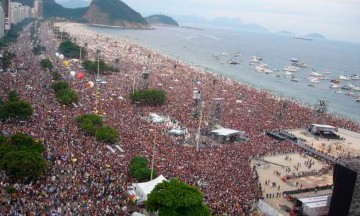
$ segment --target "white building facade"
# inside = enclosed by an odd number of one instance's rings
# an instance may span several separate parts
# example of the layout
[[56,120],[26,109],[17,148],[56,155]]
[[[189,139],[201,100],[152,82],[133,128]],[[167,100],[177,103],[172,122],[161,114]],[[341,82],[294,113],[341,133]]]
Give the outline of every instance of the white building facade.
[[29,6],[25,6],[20,3],[15,2],[11,2],[11,10],[10,15],[11,13],[11,19],[10,17],[11,24],[16,24],[24,20],[24,19],[31,18],[31,9]]

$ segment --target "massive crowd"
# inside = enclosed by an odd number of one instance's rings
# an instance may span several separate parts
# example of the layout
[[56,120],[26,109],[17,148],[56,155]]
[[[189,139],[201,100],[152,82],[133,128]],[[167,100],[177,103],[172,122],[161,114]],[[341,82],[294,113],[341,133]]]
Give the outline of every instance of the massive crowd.
[[[32,55],[29,28],[25,28],[17,42],[8,49],[18,55],[14,61],[18,64],[24,63],[25,68],[15,73],[0,73],[0,96],[4,98],[11,89],[17,89],[22,99],[30,102],[35,110],[34,116],[26,122],[6,122],[0,124],[0,130],[9,134],[22,132],[44,141],[46,147],[45,156],[51,165],[45,177],[28,185],[16,184],[17,192],[10,200],[4,193],[0,199],[0,215],[14,214],[20,212],[24,215],[49,215],[53,212],[63,215],[128,215],[137,208],[130,204],[126,196],[126,189],[133,181],[128,172],[128,166],[132,157],[140,155],[151,159],[153,142],[157,143],[155,165],[157,172],[169,179],[175,177],[192,185],[196,185],[199,180],[206,183],[207,187],[201,187],[206,202],[215,214],[244,215],[249,212],[253,201],[262,197],[261,187],[254,179],[249,162],[250,157],[272,153],[298,151],[297,147],[285,141],[280,143],[266,136],[264,132],[277,129],[305,127],[311,123],[320,121],[319,117],[314,116],[311,109],[289,101],[285,111],[282,101],[267,92],[255,89],[229,79],[202,71],[184,63],[164,56],[147,48],[108,36],[100,35],[68,24],[64,29],[77,39],[77,43],[83,46],[87,43],[89,58],[95,58],[97,47],[101,50],[101,57],[112,64],[119,55],[120,63],[120,72],[100,77],[108,82],[100,86],[99,104],[95,106],[95,88],[87,88],[85,84],[88,80],[94,80],[96,76],[85,73],[85,78],[81,80],[71,78],[69,71],[73,70],[80,71],[75,63],[69,68],[63,67],[61,61],[55,57],[59,43],[47,23],[42,23],[39,32],[43,45],[47,47],[46,55],[50,57],[63,75],[65,80],[69,81],[81,97],[78,107],[61,106],[48,86],[52,83],[50,73],[41,69],[39,56]],[[136,114],[138,108],[143,115],[153,112],[176,119],[188,129],[189,133],[197,133],[198,119],[191,117],[193,100],[192,93],[194,89],[201,90],[205,104],[203,112],[206,121],[214,109],[213,98],[223,98],[221,105],[220,123],[225,127],[245,131],[248,139],[244,142],[220,146],[216,148],[202,148],[198,151],[192,147],[181,145],[164,132],[161,126],[146,122]],[[94,112],[94,106],[98,109],[106,124],[110,125],[120,131],[120,139],[117,144],[125,151],[124,155],[107,151],[106,144],[98,142],[92,137],[86,136],[80,129],[74,120],[77,115]],[[140,86],[143,66],[150,70],[149,86],[167,91],[168,101],[166,105],[159,107],[145,107],[135,108],[128,97],[134,86]],[[342,118],[330,116],[323,116],[321,122],[353,130],[360,131],[358,124]],[[8,186],[4,173],[1,173],[1,190]],[[30,85],[33,90],[26,90],[25,85]]]

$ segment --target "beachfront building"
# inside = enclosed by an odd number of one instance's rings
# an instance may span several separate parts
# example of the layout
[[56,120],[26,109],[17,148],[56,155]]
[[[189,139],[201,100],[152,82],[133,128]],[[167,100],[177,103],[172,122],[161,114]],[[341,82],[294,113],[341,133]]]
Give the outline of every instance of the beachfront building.
[[10,18],[11,24],[16,24],[27,18],[30,18],[31,16],[31,8],[28,6],[23,5],[20,3],[15,2],[11,2],[11,20]]
[[43,19],[43,1],[41,0],[35,0],[34,3],[33,17],[39,19]]
[[0,0],[0,3],[2,7],[4,15],[4,22],[0,24],[5,26],[4,27],[5,31],[10,29],[11,25],[10,20],[11,14],[10,3],[11,5],[11,0]]
[[5,20],[4,11],[1,5],[0,6],[0,37],[1,39],[4,35],[5,29]]

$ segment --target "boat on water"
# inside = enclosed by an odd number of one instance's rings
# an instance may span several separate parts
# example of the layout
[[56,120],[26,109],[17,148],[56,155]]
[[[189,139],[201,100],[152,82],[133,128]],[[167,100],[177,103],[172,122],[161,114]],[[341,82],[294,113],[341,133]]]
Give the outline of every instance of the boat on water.
[[324,76],[320,73],[314,71],[309,74],[311,77],[320,77]]
[[294,66],[287,66],[281,69],[284,71],[292,72],[296,72],[300,69],[298,67]]
[[273,72],[271,69],[266,68],[264,71],[266,74],[269,74]]
[[352,92],[348,92],[344,94],[348,96],[353,96],[353,93]]
[[340,90],[336,90],[335,93],[340,94],[344,93]]
[[351,89],[354,91],[360,91],[360,87],[356,86]]
[[337,79],[333,79],[329,82],[339,84],[341,81]]
[[299,80],[300,79],[296,78],[296,76],[292,76],[291,81],[295,82],[299,82]]
[[339,75],[338,79],[341,80],[349,80],[349,77],[346,75]]
[[331,83],[330,86],[330,88],[337,89],[341,88],[340,87],[340,85],[333,83]]
[[341,89],[346,90],[352,90],[353,87],[352,87],[348,85],[345,85],[341,87]]
[[359,75],[358,75],[354,74],[356,75],[351,75],[349,78],[352,80],[359,80],[360,79]]
[[295,58],[291,58],[290,61],[295,63],[296,62],[300,61],[299,60]]
[[306,68],[309,66],[305,63],[299,62],[301,63],[297,62],[293,62],[292,65],[298,67]]
[[356,98],[355,99],[356,102],[360,102],[360,96]]
[[229,60],[229,62],[227,63],[234,65],[239,64],[239,62],[233,60]]
[[319,83],[319,79],[314,77],[310,77],[309,80],[310,83]]
[[293,75],[293,73],[289,71],[287,71],[283,74],[288,75]]
[[322,80],[329,80],[330,78],[326,76],[320,76],[319,79]]

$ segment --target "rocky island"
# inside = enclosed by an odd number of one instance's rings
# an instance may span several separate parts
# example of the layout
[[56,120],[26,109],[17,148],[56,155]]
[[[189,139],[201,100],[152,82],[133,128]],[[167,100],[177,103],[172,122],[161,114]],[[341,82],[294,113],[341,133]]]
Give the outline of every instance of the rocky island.
[[152,25],[156,25],[169,26],[178,27],[179,25],[174,19],[168,16],[162,15],[152,15],[148,17],[146,17],[146,21],[150,24]]

